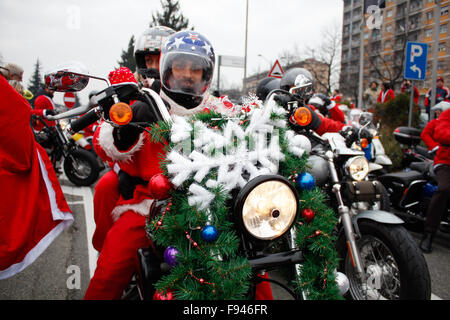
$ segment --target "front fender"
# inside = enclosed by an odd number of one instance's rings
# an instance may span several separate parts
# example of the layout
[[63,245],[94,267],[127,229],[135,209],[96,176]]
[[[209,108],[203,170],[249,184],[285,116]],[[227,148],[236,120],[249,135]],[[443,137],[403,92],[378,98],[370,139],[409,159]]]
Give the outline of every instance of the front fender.
[[375,221],[379,223],[392,224],[403,224],[404,222],[403,220],[393,214],[392,213],[380,210],[366,210],[368,211],[363,211],[359,213],[353,218],[355,224],[356,223],[362,219],[367,219]]

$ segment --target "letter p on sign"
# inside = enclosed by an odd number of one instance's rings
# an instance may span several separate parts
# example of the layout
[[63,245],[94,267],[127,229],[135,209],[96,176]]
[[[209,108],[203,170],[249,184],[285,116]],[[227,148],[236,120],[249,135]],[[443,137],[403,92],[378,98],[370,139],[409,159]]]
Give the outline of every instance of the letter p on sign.
[[416,45],[413,44],[411,48],[411,53],[410,62],[413,63],[415,58],[418,57],[422,56],[423,52],[423,50],[422,46]]

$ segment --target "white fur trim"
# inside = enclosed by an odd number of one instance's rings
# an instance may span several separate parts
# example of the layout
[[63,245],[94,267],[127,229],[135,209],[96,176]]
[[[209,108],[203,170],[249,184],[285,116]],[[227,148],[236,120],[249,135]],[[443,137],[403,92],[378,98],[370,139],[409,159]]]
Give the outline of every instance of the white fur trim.
[[100,127],[98,142],[100,146],[105,152],[107,156],[111,158],[111,160],[119,162],[130,162],[134,153],[138,151],[143,147],[145,135],[141,133],[138,140],[134,146],[130,150],[126,151],[122,151],[118,150],[114,143],[113,132],[114,127],[107,122],[103,122]]
[[122,214],[127,211],[132,211],[137,213],[143,216],[148,216],[151,206],[154,200],[152,199],[146,199],[141,202],[136,204],[131,204],[121,205],[114,208],[111,214],[114,222],[117,221]]

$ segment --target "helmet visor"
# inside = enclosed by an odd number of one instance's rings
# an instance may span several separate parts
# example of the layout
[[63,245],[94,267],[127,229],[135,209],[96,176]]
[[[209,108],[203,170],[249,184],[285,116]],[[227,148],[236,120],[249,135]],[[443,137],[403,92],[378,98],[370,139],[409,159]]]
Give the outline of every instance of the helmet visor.
[[203,57],[194,54],[174,52],[175,53],[169,53],[161,60],[160,69],[163,86],[168,90],[175,93],[181,93],[196,96],[203,95],[208,88],[212,80],[213,68],[211,61]]

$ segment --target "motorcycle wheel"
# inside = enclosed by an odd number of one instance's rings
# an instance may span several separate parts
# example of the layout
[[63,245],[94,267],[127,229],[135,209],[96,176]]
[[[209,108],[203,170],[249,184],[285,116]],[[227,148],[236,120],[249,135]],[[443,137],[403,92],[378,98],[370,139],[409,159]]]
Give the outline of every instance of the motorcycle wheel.
[[99,175],[99,171],[97,160],[93,154],[89,151],[77,148],[69,154],[69,156],[64,159],[64,171],[68,179],[74,184],[78,186],[89,186],[93,184],[97,179]]
[[353,300],[429,300],[431,296],[431,282],[428,268],[424,257],[415,241],[404,227],[400,225],[388,225],[369,220],[364,220],[359,223],[361,237],[357,243],[364,266],[367,279],[364,284],[352,264],[345,242],[345,236],[340,239],[339,253],[342,258],[339,269],[347,275],[350,284],[350,288],[346,298]]

